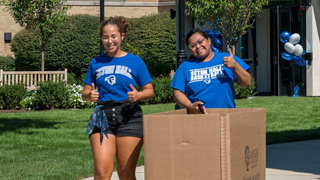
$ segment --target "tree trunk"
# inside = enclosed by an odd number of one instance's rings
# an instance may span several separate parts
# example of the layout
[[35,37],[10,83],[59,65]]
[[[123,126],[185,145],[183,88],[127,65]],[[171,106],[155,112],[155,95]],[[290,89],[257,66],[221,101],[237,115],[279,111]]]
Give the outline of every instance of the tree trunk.
[[45,44],[41,44],[41,71],[44,71],[44,67],[45,53]]
[[235,55],[236,47],[236,45],[230,45],[231,50],[233,55]]

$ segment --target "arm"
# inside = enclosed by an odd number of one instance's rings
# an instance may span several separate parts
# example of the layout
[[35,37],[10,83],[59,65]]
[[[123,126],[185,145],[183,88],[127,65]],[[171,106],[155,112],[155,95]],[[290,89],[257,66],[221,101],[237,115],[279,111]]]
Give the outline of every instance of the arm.
[[[187,109],[189,113],[194,114],[202,114],[202,113],[199,109],[199,105],[203,105],[204,104],[200,101],[194,102],[196,103],[191,103],[191,102],[184,93],[179,90],[175,89],[173,91],[173,98],[176,103],[183,107]],[[204,106],[202,108],[204,112],[204,114],[208,114],[206,112],[206,110]]]
[[236,67],[232,68],[235,75],[237,79],[237,83],[241,86],[245,88],[247,88],[251,86],[251,78],[250,74],[246,71],[237,63]]
[[245,88],[247,88],[251,86],[251,78],[250,74],[239,65],[235,60],[231,51],[231,49],[229,49],[229,56],[224,57],[223,59],[223,63],[225,67],[230,68],[232,69],[237,79],[237,83],[241,86]]
[[131,92],[127,92],[127,95],[130,102],[135,102],[139,100],[146,101],[152,98],[154,91],[152,83],[149,83],[141,87],[141,91],[137,91],[130,83],[130,86],[132,91]]
[[82,96],[83,100],[85,100],[87,102],[97,102],[99,97],[99,93],[95,91],[95,86],[93,82],[92,85],[92,86],[85,84],[83,89]]

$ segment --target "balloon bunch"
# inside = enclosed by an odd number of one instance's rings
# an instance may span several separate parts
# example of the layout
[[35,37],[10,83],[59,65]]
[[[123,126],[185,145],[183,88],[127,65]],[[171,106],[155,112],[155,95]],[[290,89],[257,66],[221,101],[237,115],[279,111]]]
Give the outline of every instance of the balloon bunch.
[[222,45],[221,41],[222,39],[222,35],[216,30],[213,31],[209,30],[205,30],[205,31],[208,35],[210,38],[213,45],[212,47],[211,45],[211,49],[214,51],[212,52],[218,52],[222,49]]
[[293,60],[293,62],[299,66],[303,66],[307,65],[306,61],[300,56],[304,55],[306,53],[303,49],[303,47],[299,44],[298,44],[300,41],[300,35],[297,33],[292,34],[292,35],[288,32],[287,31],[283,31],[280,35],[280,40],[283,44],[284,42],[284,48],[286,51],[287,52],[282,52],[281,55],[282,58],[289,61]]

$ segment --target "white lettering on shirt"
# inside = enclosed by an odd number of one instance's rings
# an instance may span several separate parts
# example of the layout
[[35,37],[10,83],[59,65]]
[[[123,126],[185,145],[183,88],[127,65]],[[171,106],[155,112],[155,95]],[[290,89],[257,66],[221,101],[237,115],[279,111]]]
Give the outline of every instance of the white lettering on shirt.
[[131,69],[126,66],[117,65],[116,68],[115,74],[121,74],[128,77],[128,78],[132,79],[131,70]]
[[105,66],[100,68],[96,70],[96,79],[97,79],[102,76],[104,75],[113,74],[120,74],[125,76],[131,79],[132,79],[131,70],[131,69],[126,66],[118,65],[114,66],[116,65],[111,65],[109,66]]
[[111,65],[109,66],[105,66],[100,68],[96,70],[96,79],[97,79],[102,76],[108,74],[113,74],[115,67],[115,65]]
[[214,79],[218,77],[225,77],[224,73],[223,72],[222,64],[220,65],[218,65],[210,67],[199,69],[191,69],[190,72],[190,76],[191,78],[190,83],[201,81],[203,81],[208,84],[211,82],[211,79]]

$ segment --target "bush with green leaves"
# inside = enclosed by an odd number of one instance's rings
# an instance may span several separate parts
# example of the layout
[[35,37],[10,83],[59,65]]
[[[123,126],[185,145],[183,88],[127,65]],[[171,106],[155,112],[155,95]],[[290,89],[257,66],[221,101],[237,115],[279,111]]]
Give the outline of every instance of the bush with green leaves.
[[76,75],[72,73],[68,73],[67,80],[68,84],[75,84],[79,85],[84,86],[84,82],[83,82],[86,75],[86,73],[82,73],[81,76],[76,77]]
[[[91,108],[95,107],[95,103],[88,103],[82,99],[82,92],[83,88],[81,85],[73,84],[67,84],[66,87],[69,97],[67,98],[68,102],[63,103],[68,105],[66,106],[61,106],[62,109],[63,108]],[[32,90],[34,91],[28,91],[27,94],[26,98],[21,101],[20,104],[22,107],[34,109],[38,108],[39,109],[41,107],[36,107],[40,104],[36,102],[41,98],[35,97],[38,96],[40,92],[44,92],[41,89],[37,94],[37,90]],[[41,104],[42,109],[47,109],[50,107],[54,108],[49,104],[53,104],[56,102],[49,102],[48,105]],[[49,86],[60,86],[60,84],[58,85],[53,85],[50,83],[52,85],[46,85]],[[52,95],[48,95],[48,97],[52,97]],[[48,86],[44,88],[48,89]],[[54,107],[56,108],[60,108],[60,107]],[[44,86],[40,86],[40,88],[42,87]],[[64,84],[61,85],[65,86]]]
[[234,87],[236,94],[235,100],[236,99],[244,99],[255,95],[259,93],[256,90],[256,84],[255,80],[252,76],[251,74],[251,86],[247,88],[244,88],[240,86],[236,83],[235,82]]
[[69,108],[91,108],[95,107],[96,104],[91,102],[90,104],[82,99],[82,95],[83,87],[81,85],[71,84],[73,85],[69,84],[67,86],[70,96],[69,99]]
[[68,106],[69,93],[68,89],[64,83],[62,82],[58,82],[47,81],[39,83],[39,87],[34,95],[34,103],[36,108],[39,109],[58,109],[67,108]]
[[34,102],[36,90],[27,90],[27,92],[26,96],[20,103],[21,106],[25,108],[28,108],[35,109],[35,107],[36,107]]
[[15,69],[15,62],[13,57],[9,56],[0,56],[0,69],[1,69],[5,71],[14,71]]
[[[93,58],[100,55],[100,43],[99,30],[100,22],[99,17],[88,15],[81,14],[68,16],[68,20],[60,28],[49,41],[46,48],[45,57],[45,70],[61,70],[68,69],[68,72],[74,74],[76,78],[80,79],[87,71],[89,64]],[[129,19],[129,33],[122,44],[122,48],[126,51],[140,56],[145,62],[150,72],[151,76],[156,77],[167,74],[174,68],[176,51],[175,48],[175,20],[170,19],[169,13],[163,13],[137,18],[133,18]],[[41,56],[39,44],[33,32],[26,30],[22,30],[15,35],[12,41],[12,51],[15,53],[17,70],[40,70],[41,64]]]
[[[176,38],[175,27],[175,20],[171,19],[169,13],[160,13],[162,14],[157,14],[146,16],[139,18],[134,18],[130,19],[129,32],[128,37],[124,39],[129,45],[140,50],[140,56],[145,62],[147,66],[152,77],[157,77],[164,76],[170,73],[170,70],[174,69],[175,65],[176,53],[176,47],[175,42]],[[130,52],[130,47],[125,47],[123,48]]]
[[[100,54],[99,22],[99,18],[100,17],[82,14],[74,15],[68,16],[68,19],[60,28],[49,41],[46,48],[45,57],[45,70],[61,70],[68,69],[68,72],[75,74],[78,78],[84,72],[86,72],[89,64],[92,59]],[[22,30],[15,35],[12,41],[12,50],[15,54],[16,58],[17,66],[21,70],[25,70],[24,67],[28,70],[40,70],[41,62],[40,46],[33,32],[26,30]]]
[[21,108],[20,101],[24,99],[26,96],[27,91],[23,84],[16,84],[14,85],[6,85],[0,86],[0,105],[2,108],[3,109],[14,109],[18,108],[19,109]]
[[[171,81],[171,77],[169,76],[170,77],[153,78],[152,84],[154,89],[154,94],[152,98],[150,100],[146,101],[141,101],[138,103],[143,104],[151,104],[166,103],[170,103],[174,102],[173,99],[173,90],[170,86]],[[137,89],[139,90],[138,86]]]

